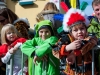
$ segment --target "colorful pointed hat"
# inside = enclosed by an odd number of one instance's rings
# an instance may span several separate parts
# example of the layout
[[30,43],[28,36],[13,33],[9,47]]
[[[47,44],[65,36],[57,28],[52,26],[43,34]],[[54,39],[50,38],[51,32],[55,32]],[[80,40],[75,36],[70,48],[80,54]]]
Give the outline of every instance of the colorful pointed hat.
[[76,24],[77,23],[81,22],[85,23],[86,27],[87,26],[89,25],[89,21],[87,15],[79,9],[70,8],[66,14],[64,15],[63,22],[63,29],[65,32],[69,32],[70,31],[70,27]]

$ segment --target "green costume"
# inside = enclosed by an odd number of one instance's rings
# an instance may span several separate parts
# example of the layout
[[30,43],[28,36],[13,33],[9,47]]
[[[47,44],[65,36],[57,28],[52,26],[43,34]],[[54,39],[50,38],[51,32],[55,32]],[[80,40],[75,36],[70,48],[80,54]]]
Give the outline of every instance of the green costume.
[[[42,21],[37,24],[35,28],[36,28],[36,37],[35,37],[31,40],[27,40],[21,47],[22,52],[29,56],[29,58],[28,62],[29,60],[28,65],[29,71],[29,75],[33,75],[31,74],[36,75],[59,75],[60,70],[59,69],[59,60],[53,56],[52,52],[52,48],[51,48],[50,44],[53,45],[57,42],[58,39],[54,36],[52,36],[49,38],[45,40],[43,40],[39,37],[38,36],[38,31],[40,27],[46,25],[51,26],[51,22],[48,20],[44,20],[46,21]],[[41,58],[45,55],[49,56],[47,57],[47,61],[40,60],[38,61],[37,62],[38,65],[36,65],[33,63],[33,59],[35,55],[36,55]]]

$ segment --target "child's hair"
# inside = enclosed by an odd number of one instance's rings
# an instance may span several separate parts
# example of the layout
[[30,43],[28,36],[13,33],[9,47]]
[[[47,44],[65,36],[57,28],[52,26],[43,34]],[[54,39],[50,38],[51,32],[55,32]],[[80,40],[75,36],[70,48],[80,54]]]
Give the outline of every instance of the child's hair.
[[86,23],[81,22],[79,23],[78,23],[70,27],[70,31],[68,32],[71,32],[73,27],[77,27],[75,28],[82,26],[84,26],[86,29],[87,31],[87,28],[85,24]]
[[58,7],[52,2],[48,2],[45,6],[43,10],[43,11],[48,10],[60,11],[56,8]]
[[0,10],[0,16],[2,16],[6,18],[7,20],[8,18],[9,23],[13,24],[12,23],[16,20],[17,20],[18,16],[13,12],[9,9],[8,8],[4,8]]
[[93,0],[92,5],[93,8],[93,5],[96,5],[100,4],[100,0]]
[[21,35],[17,30],[14,25],[10,24],[6,24],[6,26],[5,24],[1,30],[1,44],[3,44],[7,43],[6,35],[6,31],[10,30],[14,31],[17,35],[19,37],[21,37]]
[[54,36],[54,33],[52,27],[48,25],[43,25],[45,26],[41,26],[38,31],[38,32],[42,29],[47,29],[45,28],[49,29],[50,33],[51,31],[51,36]]

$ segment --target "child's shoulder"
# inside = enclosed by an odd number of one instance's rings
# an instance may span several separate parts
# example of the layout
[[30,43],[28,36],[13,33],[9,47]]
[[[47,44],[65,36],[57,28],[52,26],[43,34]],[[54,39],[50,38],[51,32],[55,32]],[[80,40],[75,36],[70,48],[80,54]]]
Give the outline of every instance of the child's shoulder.
[[22,38],[18,38],[12,43],[15,44],[19,42],[23,43],[28,39]]
[[28,39],[22,37],[17,39],[17,40],[21,42],[23,42],[27,40]]

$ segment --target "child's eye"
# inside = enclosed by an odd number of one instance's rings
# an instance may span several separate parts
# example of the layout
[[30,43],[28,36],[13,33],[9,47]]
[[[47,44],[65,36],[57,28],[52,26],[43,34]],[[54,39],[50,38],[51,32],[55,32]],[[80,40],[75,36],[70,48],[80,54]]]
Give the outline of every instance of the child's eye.
[[82,28],[79,30],[84,30],[86,28]]
[[72,31],[79,31],[76,29],[74,30]]
[[40,31],[40,33],[43,33],[43,31]]
[[99,11],[99,9],[95,9],[95,11]]

